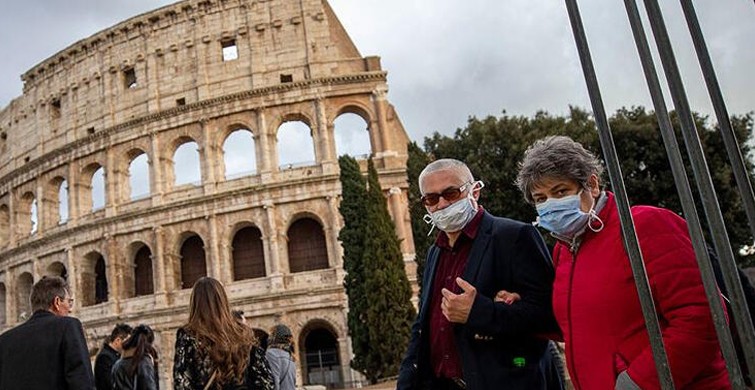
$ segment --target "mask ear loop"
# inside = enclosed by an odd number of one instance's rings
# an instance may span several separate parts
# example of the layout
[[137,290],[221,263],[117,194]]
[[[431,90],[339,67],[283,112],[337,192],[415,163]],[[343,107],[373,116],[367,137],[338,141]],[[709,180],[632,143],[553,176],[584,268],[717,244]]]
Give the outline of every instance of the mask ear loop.
[[431,228],[427,235],[428,236],[430,236],[433,231],[435,227],[435,225],[430,214],[426,214],[423,216],[423,220],[426,224],[430,224],[431,226]]
[[[604,223],[598,216],[594,209],[595,205],[598,202],[591,196],[593,200],[593,204],[588,213],[588,221],[587,225],[590,230],[596,233],[602,231],[604,227]],[[593,226],[593,222],[598,222],[597,226]]]

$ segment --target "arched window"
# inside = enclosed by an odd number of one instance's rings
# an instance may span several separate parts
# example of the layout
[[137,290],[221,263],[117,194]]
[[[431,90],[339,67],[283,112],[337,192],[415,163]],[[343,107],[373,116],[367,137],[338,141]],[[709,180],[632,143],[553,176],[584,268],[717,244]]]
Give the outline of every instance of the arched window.
[[25,192],[21,198],[17,211],[17,225],[14,230],[18,236],[25,237],[34,234],[37,229],[37,203],[35,194],[31,192]]
[[96,211],[101,209],[105,207],[106,202],[105,179],[105,172],[103,167],[98,167],[93,173],[91,179],[91,199],[92,211]]
[[248,130],[243,129],[232,132],[226,139],[223,145],[223,151],[225,171],[225,178],[228,180],[256,173],[256,158],[255,143],[252,132]]
[[201,238],[197,235],[193,235],[185,240],[180,250],[181,262],[181,284],[183,289],[192,288],[194,283],[200,278],[206,276],[206,265],[204,244]]
[[237,232],[234,237],[232,243],[232,252],[234,276],[234,280],[238,280],[256,278],[265,276],[265,265],[261,234],[260,230],[255,227],[245,227]]
[[298,220],[292,224],[288,231],[288,250],[290,273],[300,272],[321,269],[325,269],[329,267],[325,237],[322,226],[316,221],[310,218],[304,218]]
[[144,244],[137,252],[134,259],[134,269],[135,277],[134,279],[135,287],[134,291],[136,296],[149,295],[154,293],[154,288],[151,250]]
[[4,283],[0,283],[0,325],[5,325],[7,324],[6,313],[6,288]]
[[278,129],[277,134],[277,147],[279,159],[279,169],[287,169],[300,166],[315,165],[315,160],[314,145],[311,128],[306,123],[299,121],[284,122]]
[[133,201],[139,199],[149,196],[151,192],[150,186],[149,163],[148,158],[146,153],[141,152],[132,159],[129,165],[129,177],[130,195],[129,199]]
[[104,258],[101,255],[95,264],[95,304],[103,303],[108,301],[108,284],[106,272],[106,266]]
[[33,278],[31,274],[27,272],[23,272],[18,278],[17,299],[16,303],[17,309],[18,320],[23,321],[29,318],[32,314],[32,310],[30,300],[31,289],[33,284]]
[[201,185],[201,171],[199,149],[198,144],[193,141],[189,141],[180,145],[176,150],[173,157],[173,165],[175,177],[175,186],[187,184]]
[[36,199],[33,199],[31,205],[30,209],[31,221],[31,227],[30,234],[33,235],[37,233],[38,229],[38,204]]
[[63,224],[67,222],[69,217],[69,193],[68,184],[66,180],[62,180],[58,188],[58,223]]
[[334,122],[334,133],[337,156],[348,155],[357,158],[368,157],[371,153],[371,149],[369,129],[367,123],[361,116],[351,113],[347,113],[338,116]]

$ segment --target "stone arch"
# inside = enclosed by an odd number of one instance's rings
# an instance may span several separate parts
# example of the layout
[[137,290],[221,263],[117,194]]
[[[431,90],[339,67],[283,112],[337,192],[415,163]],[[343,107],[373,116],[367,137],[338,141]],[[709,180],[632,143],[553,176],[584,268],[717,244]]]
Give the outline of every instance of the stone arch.
[[64,279],[64,280],[68,280],[68,275],[66,266],[62,262],[56,261],[48,266],[46,270],[46,275],[51,276],[58,276]]
[[201,185],[202,177],[201,156],[199,143],[190,137],[185,136],[178,138],[174,141],[171,156],[170,173],[172,176],[172,182],[173,186],[179,186],[188,184],[195,185]]
[[23,272],[18,276],[17,283],[17,288],[16,303],[18,320],[23,321],[29,318],[32,314],[32,309],[30,300],[31,290],[34,282],[33,277],[30,272]]
[[344,112],[334,119],[333,125],[334,139],[337,156],[349,155],[355,158],[366,159],[371,154],[374,149],[371,144],[369,121],[362,116],[352,112]]
[[3,326],[7,324],[6,311],[7,307],[6,300],[7,299],[5,283],[0,282],[0,326]]
[[261,230],[252,224],[246,224],[237,228],[231,241],[231,257],[233,265],[233,280],[253,279],[266,276],[264,249]]
[[0,204],[0,248],[8,245],[10,241],[10,212],[9,207],[5,204]]
[[82,306],[90,306],[108,301],[109,290],[107,276],[107,266],[104,256],[98,252],[94,251],[86,255],[82,264],[82,268],[80,276],[81,280],[80,290]]
[[106,187],[104,166],[94,161],[82,169],[79,198],[80,209],[82,212],[87,211],[94,212],[104,207],[107,201],[105,187]]
[[276,148],[278,159],[278,166],[280,170],[293,168],[301,166],[306,166],[315,165],[318,159],[316,145],[316,139],[311,120],[303,114],[297,113],[291,113],[283,116],[276,130]]
[[69,209],[69,198],[68,183],[64,176],[54,176],[47,184],[44,188],[44,192],[41,198],[42,202],[42,207],[44,219],[43,226],[51,228],[57,225],[61,225],[66,223],[68,219]]
[[151,193],[150,178],[150,170],[151,162],[148,153],[140,149],[136,148],[129,151],[126,155],[128,163],[127,178],[126,183],[128,190],[128,199],[131,201],[142,199],[148,197]]
[[30,191],[23,194],[20,199],[19,206],[16,212],[17,218],[17,227],[16,231],[22,238],[33,234],[36,232],[37,222],[36,218],[37,204],[36,197],[33,192]]
[[310,320],[303,328],[298,338],[299,354],[301,361],[302,377],[305,385],[324,385],[328,388],[341,388],[343,385],[341,357],[339,353],[340,349],[338,340],[339,335],[335,327],[325,320],[319,319]]
[[180,258],[180,284],[182,289],[192,288],[194,283],[200,278],[207,275],[206,260],[206,253],[203,240],[198,234],[191,232],[183,233],[179,252]]
[[139,241],[131,244],[129,247],[130,258],[133,271],[133,278],[126,284],[131,286],[127,292],[127,296],[133,297],[138,296],[150,295],[154,293],[154,282],[153,259],[152,251],[148,245]]
[[301,272],[329,268],[327,242],[323,226],[321,222],[307,215],[300,215],[292,221],[287,231],[289,269],[291,273]]
[[223,164],[221,165],[225,179],[229,180],[244,176],[252,175],[256,173],[258,164],[257,159],[257,148],[253,131],[247,128],[235,126],[235,130],[229,131],[223,141],[222,149],[223,159]]

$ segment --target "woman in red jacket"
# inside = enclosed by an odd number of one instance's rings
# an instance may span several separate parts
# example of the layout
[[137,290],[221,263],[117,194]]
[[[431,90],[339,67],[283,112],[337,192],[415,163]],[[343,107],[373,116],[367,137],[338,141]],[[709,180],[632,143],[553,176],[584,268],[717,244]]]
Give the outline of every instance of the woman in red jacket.
[[[578,390],[633,389],[655,389],[660,387],[628,256],[623,245],[619,218],[613,194],[600,188],[601,164],[595,156],[569,137],[553,136],[536,141],[525,153],[516,181],[526,200],[538,209],[538,224],[558,239],[553,256],[556,273],[553,292],[554,311],[566,344],[566,360],[573,384]],[[730,385],[685,221],[676,214],[666,209],[647,206],[634,206],[632,213],[656,308],[674,382],[677,389],[730,389]]]

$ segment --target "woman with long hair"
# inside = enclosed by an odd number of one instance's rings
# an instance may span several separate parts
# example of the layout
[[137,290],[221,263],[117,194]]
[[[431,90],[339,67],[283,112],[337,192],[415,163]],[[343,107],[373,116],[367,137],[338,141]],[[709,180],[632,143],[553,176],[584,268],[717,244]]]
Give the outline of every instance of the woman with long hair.
[[121,357],[112,368],[113,390],[159,390],[157,352],[152,344],[154,341],[154,333],[150,327],[141,323],[133,331],[131,335],[123,344],[123,353]]
[[244,386],[248,389],[273,389],[272,375],[265,359],[264,352],[258,345],[251,328],[240,323],[233,317],[225,291],[221,283],[214,278],[202,277],[194,284],[190,300],[189,317],[188,323],[177,330],[173,373],[175,390],[231,389]]

